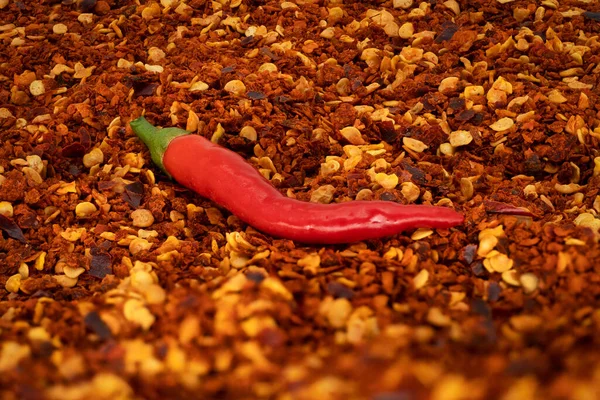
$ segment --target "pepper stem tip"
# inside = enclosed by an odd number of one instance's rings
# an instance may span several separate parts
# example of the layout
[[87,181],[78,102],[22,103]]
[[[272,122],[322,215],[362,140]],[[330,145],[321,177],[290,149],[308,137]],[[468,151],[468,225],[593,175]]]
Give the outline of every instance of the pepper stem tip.
[[170,177],[171,176],[165,167],[163,162],[164,154],[170,142],[177,137],[189,134],[190,132],[175,127],[159,129],[146,120],[142,115],[140,117],[130,122],[130,125],[135,134],[140,138],[149,149],[153,162]]

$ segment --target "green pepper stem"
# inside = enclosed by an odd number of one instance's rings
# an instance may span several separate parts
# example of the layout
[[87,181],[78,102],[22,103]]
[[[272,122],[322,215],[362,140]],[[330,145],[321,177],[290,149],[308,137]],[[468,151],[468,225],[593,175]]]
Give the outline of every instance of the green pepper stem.
[[170,142],[177,137],[189,134],[189,132],[179,128],[170,128],[158,129],[150,123],[142,116],[130,122],[130,125],[135,134],[140,138],[149,149],[153,162],[170,177],[169,173],[165,167],[163,161],[164,154]]

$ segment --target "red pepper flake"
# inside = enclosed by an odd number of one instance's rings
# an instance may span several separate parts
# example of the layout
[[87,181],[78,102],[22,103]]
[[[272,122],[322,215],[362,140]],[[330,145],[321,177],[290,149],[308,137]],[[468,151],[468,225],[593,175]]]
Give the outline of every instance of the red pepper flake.
[[459,27],[455,23],[448,21],[442,24],[443,29],[441,33],[435,38],[435,42],[437,43],[441,43],[445,41],[450,40],[458,30]]
[[398,137],[398,134],[395,129],[393,121],[383,121],[377,125],[381,139],[389,143],[394,143]]
[[91,311],[84,317],[84,321],[85,325],[103,340],[107,340],[111,338],[112,334],[109,328],[96,311]]
[[475,259],[475,258],[477,247],[475,244],[468,244],[462,249],[461,253],[461,257],[467,264],[471,264]]
[[20,227],[11,219],[1,214],[0,215],[0,229],[5,232],[8,236],[21,242],[22,243],[26,243],[26,240]]
[[80,141],[83,147],[87,150],[91,145],[91,138],[89,132],[85,127],[81,127],[78,131],[80,137]]
[[151,83],[142,81],[138,81],[133,84],[134,93],[136,97],[139,96],[151,96],[153,95],[155,90],[159,85],[158,83]]
[[89,275],[100,279],[104,278],[107,274],[112,274],[112,261],[110,256],[108,253],[97,247],[95,247],[90,250],[91,258],[90,266]]
[[122,194],[122,199],[130,205],[131,207],[136,208],[140,206],[144,191],[143,184],[138,181],[132,183],[125,186],[125,190]]
[[81,127],[78,132],[80,138],[79,142],[75,142],[68,145],[63,148],[61,152],[63,157],[70,158],[82,158],[86,151],[90,147],[91,143],[91,139],[90,135],[88,131],[85,127]]
[[70,158],[81,158],[85,154],[85,150],[84,146],[80,143],[79,142],[75,142],[64,147],[61,152],[63,157]]
[[327,292],[336,298],[352,299],[355,295],[354,291],[350,288],[346,286],[341,283],[334,281],[327,283]]
[[496,201],[486,200],[483,202],[487,212],[492,213],[499,213],[503,214],[512,215],[526,216],[533,217],[534,215],[532,212],[525,208],[517,207],[510,204],[505,203]]
[[253,100],[261,100],[267,98],[267,97],[264,93],[257,91],[249,91],[247,94],[248,97]]
[[221,73],[226,74],[224,73],[229,73],[235,71],[236,67],[235,65],[230,65],[221,69]]
[[502,289],[501,288],[498,284],[497,282],[490,282],[488,288],[488,300],[491,302],[495,302],[499,300]]
[[582,14],[582,15],[587,18],[600,22],[600,12],[591,12],[587,11]]

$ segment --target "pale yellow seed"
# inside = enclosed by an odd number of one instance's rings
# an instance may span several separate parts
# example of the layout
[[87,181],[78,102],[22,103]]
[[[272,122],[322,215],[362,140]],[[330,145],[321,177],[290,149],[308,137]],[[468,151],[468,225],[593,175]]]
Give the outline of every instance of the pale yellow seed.
[[507,100],[507,93],[499,89],[491,88],[486,95],[487,101],[488,99],[488,104],[492,106],[497,105],[501,105],[506,104]]
[[373,192],[369,189],[361,189],[357,194],[355,198],[357,200],[368,200],[372,199],[373,195]]
[[298,266],[302,267],[302,268],[311,270],[316,273],[316,271],[319,267],[321,262],[321,259],[318,253],[312,253],[305,256],[297,261]]
[[513,127],[514,126],[514,122],[511,118],[507,117],[503,117],[491,125],[490,126],[491,129],[498,132],[507,130]]
[[548,95],[548,100],[553,103],[558,104],[560,104],[568,101],[568,99],[558,90],[552,90]]
[[332,302],[327,312],[327,318],[331,326],[335,328],[342,328],[346,323],[352,311],[352,306],[348,299],[342,298],[338,298]]
[[537,290],[539,283],[539,278],[535,275],[531,273],[526,273],[522,275],[521,275],[519,279],[522,286],[526,294],[527,293],[531,293]]
[[332,174],[336,172],[340,169],[341,165],[340,164],[337,160],[333,159],[329,159],[324,163],[321,164],[321,168],[320,173],[324,176]]
[[278,70],[277,66],[275,64],[271,63],[264,63],[259,67],[258,72],[277,72]]
[[449,136],[449,140],[450,144],[454,147],[457,147],[467,145],[472,142],[473,138],[471,133],[469,131],[463,130],[456,130],[458,131],[451,132]]
[[164,51],[159,48],[155,47],[151,47],[148,51],[149,56],[148,57],[148,62],[152,62],[155,63],[160,61],[166,57],[166,55]]
[[78,279],[76,278],[71,278],[65,275],[53,275],[53,277],[61,287],[70,288],[74,287],[77,283]]
[[409,47],[404,47],[401,51],[399,56],[401,60],[411,64],[419,63],[418,62],[423,59],[424,50],[419,48]]
[[9,218],[13,217],[14,211],[13,207],[11,203],[6,201],[1,201],[0,204],[0,215],[2,215]]
[[494,271],[501,273],[505,272],[511,269],[513,266],[514,261],[504,254],[498,253],[493,257],[489,258],[490,266]]
[[413,6],[413,0],[393,0],[393,8],[398,8],[407,9]]
[[449,93],[457,90],[458,88],[459,81],[460,81],[458,77],[447,77],[442,80],[439,85],[438,90],[440,93]]
[[197,81],[193,83],[188,90],[191,92],[198,92],[205,91],[209,89],[209,85],[202,81]]
[[505,235],[502,225],[499,225],[494,228],[490,228],[484,229],[479,233],[478,238],[480,240],[482,240],[486,235],[490,235],[498,237],[504,237]]
[[442,327],[451,326],[452,322],[451,318],[443,313],[441,309],[437,307],[433,307],[429,309],[427,316],[427,322],[437,327]]
[[161,73],[164,71],[164,67],[160,65],[156,65],[144,64],[144,69],[145,67],[146,71],[154,73]]
[[356,128],[352,126],[348,126],[340,130],[340,132],[345,139],[350,143],[354,145],[363,145],[365,142],[361,135],[361,132]]
[[457,1],[455,0],[447,0],[442,4],[454,12],[455,15],[459,15],[460,13],[460,7]]
[[409,149],[415,152],[420,153],[429,147],[426,144],[419,140],[412,138],[408,137],[404,137],[403,140],[403,144]]
[[418,186],[411,182],[403,182],[401,185],[401,192],[408,202],[410,203],[414,202],[419,198],[420,194],[420,190]]
[[328,39],[332,39],[335,35],[335,29],[332,27],[328,27],[321,32],[320,36],[323,38]]
[[400,26],[398,34],[400,37],[404,39],[408,39],[412,37],[414,33],[414,26],[411,22],[407,22]]
[[566,184],[560,184],[556,183],[554,187],[557,192],[564,194],[571,194],[579,192],[581,189],[585,187],[574,183]]
[[131,212],[131,218],[134,226],[144,228],[151,226],[154,222],[154,218],[152,214],[149,210],[143,209],[139,209]]
[[429,279],[429,274],[428,270],[424,269],[422,269],[413,279],[413,284],[416,290],[424,287],[427,283]]
[[224,90],[230,93],[235,96],[240,96],[246,93],[246,87],[244,83],[240,80],[234,80],[227,82],[224,87]]
[[41,252],[34,262],[34,268],[39,271],[43,270],[45,262],[46,254],[48,253],[44,252]]
[[314,203],[319,203],[326,204],[330,203],[333,199],[336,190],[334,186],[330,185],[323,185],[315,190],[311,195],[310,201]]
[[502,272],[502,280],[506,283],[512,286],[520,286],[521,284],[518,278],[517,277],[517,272],[513,270],[510,270]]
[[484,94],[484,90],[483,86],[466,86],[464,90],[464,97],[467,99],[471,99],[478,96],[482,96]]
[[431,236],[434,232],[433,230],[424,228],[419,228],[411,235],[411,239],[417,241],[425,238]]
[[89,218],[97,211],[97,207],[92,203],[90,202],[84,202],[77,204],[75,211],[76,217],[82,219]]
[[395,174],[377,173],[375,176],[375,182],[382,186],[385,189],[389,190],[393,189],[398,185],[399,181],[399,177]]
[[127,320],[136,324],[140,326],[145,330],[149,329],[155,321],[155,318],[150,312],[143,304],[140,300],[135,299],[131,299],[126,301],[124,305],[123,310],[124,315]]
[[455,148],[449,143],[441,143],[439,149],[440,153],[445,154],[443,155],[451,156],[455,154]]
[[18,272],[21,277],[23,280],[28,278],[29,276],[30,270],[29,272],[29,267],[26,263],[22,262],[19,267]]
[[484,257],[490,253],[498,243],[498,239],[496,236],[490,235],[485,235],[484,237],[480,239],[479,247],[478,247],[477,251],[477,255],[481,257]]
[[39,96],[45,93],[45,87],[42,81],[40,80],[34,80],[34,81],[30,83],[29,87],[30,93],[34,96]]
[[5,289],[10,292],[13,293],[17,293],[20,287],[22,278],[20,274],[16,274],[9,277],[5,284]]
[[131,241],[129,245],[129,249],[130,253],[135,255],[142,251],[146,251],[150,249],[152,247],[152,243],[151,243],[144,239],[140,238],[136,238]]
[[3,119],[10,118],[14,117],[12,113],[9,109],[2,107],[4,108],[0,108],[0,119]]
[[83,163],[87,168],[91,168],[93,166],[101,164],[104,160],[104,155],[101,149],[99,148],[94,148],[88,153],[83,156]]
[[292,2],[286,1],[285,1],[280,4],[281,9],[298,9],[298,5]]
[[85,228],[67,228],[66,230],[60,233],[61,237],[68,241],[73,242],[74,242],[80,239],[83,234],[86,230]]
[[339,7],[333,7],[329,9],[329,14],[328,19],[330,23],[334,23],[338,21],[343,18],[343,13],[344,15],[343,9]]
[[75,268],[68,266],[63,267],[63,272],[68,278],[75,279],[85,272],[85,270],[83,267],[79,267]]
[[257,139],[257,133],[255,129],[251,126],[244,126],[240,131],[239,136],[243,137],[251,141],[256,141]]
[[59,24],[55,24],[52,29],[54,34],[65,34],[68,30],[67,26],[61,23],[57,23]]

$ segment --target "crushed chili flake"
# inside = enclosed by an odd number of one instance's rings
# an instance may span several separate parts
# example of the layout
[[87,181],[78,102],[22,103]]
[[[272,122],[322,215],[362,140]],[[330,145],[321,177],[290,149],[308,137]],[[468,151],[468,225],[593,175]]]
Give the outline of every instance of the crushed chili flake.
[[19,241],[25,244],[26,240],[23,233],[20,227],[11,219],[1,214],[0,215],[0,230],[5,233],[10,237]]
[[[536,3],[504,0],[391,1],[152,1],[74,0],[35,2],[0,0],[0,256],[0,398],[130,398],[319,399],[480,399],[595,398],[598,394],[600,299],[600,178],[599,6],[595,1],[545,0]],[[248,226],[212,202],[179,185],[157,169],[128,124],[141,114],[162,127],[177,126],[238,152],[285,196],[303,201],[325,200],[335,203],[378,200],[449,207],[464,213],[465,223],[457,228],[403,233],[380,240],[334,245],[311,245],[275,238]],[[134,226],[131,212],[143,208],[149,227]],[[84,167],[78,159],[97,148],[93,162]],[[237,81],[233,92],[222,90],[230,81]]]
[[122,194],[122,199],[129,204],[132,208],[136,208],[140,206],[143,197],[144,191],[144,187],[141,182],[137,181],[132,183],[125,186],[125,190]]
[[516,215],[533,217],[534,215],[532,212],[524,208],[514,206],[510,204],[505,203],[491,200],[485,200],[484,203],[487,212],[492,213],[498,213],[510,215]]
[[88,272],[90,276],[101,279],[107,275],[112,273],[112,262],[111,257],[109,253],[99,248],[95,247],[90,250],[91,255],[90,268]]
[[99,338],[103,340],[109,340],[112,336],[111,332],[109,328],[106,324],[100,317],[100,315],[95,311],[91,311],[84,317],[84,321],[86,326],[96,334],[97,334]]

